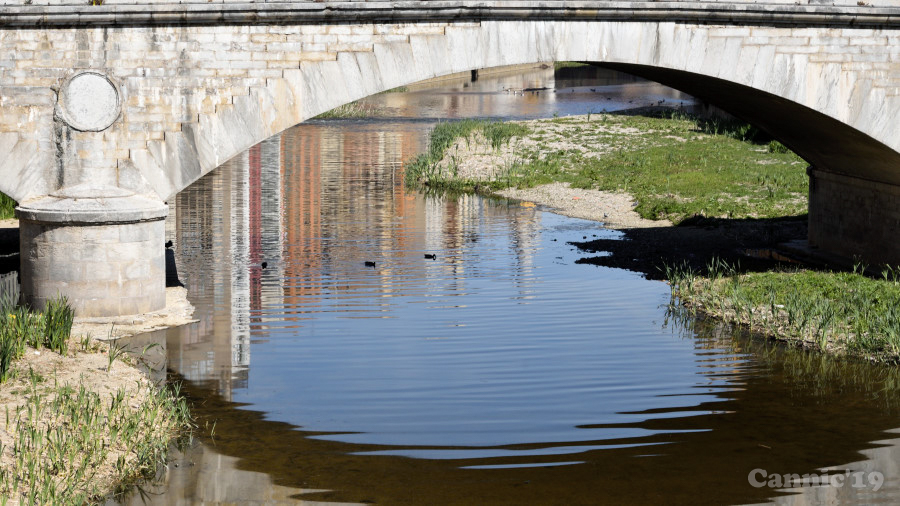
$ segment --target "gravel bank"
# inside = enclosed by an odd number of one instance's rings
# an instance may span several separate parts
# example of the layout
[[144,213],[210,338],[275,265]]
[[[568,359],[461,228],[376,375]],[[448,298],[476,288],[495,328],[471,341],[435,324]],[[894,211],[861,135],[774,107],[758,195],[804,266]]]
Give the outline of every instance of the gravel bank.
[[602,222],[606,227],[620,229],[660,227],[669,227],[673,225],[667,220],[646,220],[634,211],[635,201],[630,195],[623,193],[613,193],[594,190],[571,188],[568,183],[553,183],[526,189],[510,188],[496,192],[499,195],[509,198],[531,201],[538,205],[546,207],[556,213],[571,217]]

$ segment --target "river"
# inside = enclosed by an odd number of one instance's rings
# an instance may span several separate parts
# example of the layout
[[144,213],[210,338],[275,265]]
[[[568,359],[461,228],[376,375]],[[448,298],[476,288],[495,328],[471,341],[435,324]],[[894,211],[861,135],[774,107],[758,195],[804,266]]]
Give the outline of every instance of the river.
[[[166,237],[172,240],[180,278],[188,290],[198,323],[138,337],[137,343],[159,342],[157,367],[181,381],[200,423],[194,442],[140,492],[122,500],[128,504],[309,502],[400,504],[581,504],[884,503],[900,502],[897,386],[900,378],[894,369],[781,349],[715,323],[689,318],[669,308],[669,286],[632,272],[574,263],[585,255],[568,243],[590,237],[620,237],[600,224],[559,216],[526,204],[471,196],[433,196],[405,190],[402,163],[424,149],[434,121],[462,117],[533,118],[613,110],[662,102],[691,105],[690,96],[627,76],[591,68],[549,68],[445,81],[368,98],[381,114],[369,120],[311,120],[251,148],[182,192],[171,204]],[[844,475],[842,486],[757,486],[775,474]]]

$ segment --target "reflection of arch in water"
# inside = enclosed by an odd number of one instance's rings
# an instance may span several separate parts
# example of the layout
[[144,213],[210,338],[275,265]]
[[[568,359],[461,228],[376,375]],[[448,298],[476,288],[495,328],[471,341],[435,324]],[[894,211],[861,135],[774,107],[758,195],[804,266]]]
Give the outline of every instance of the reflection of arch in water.
[[[821,356],[792,351],[764,350],[765,344],[740,339],[735,348],[722,349],[722,342],[711,338],[698,341],[698,349],[706,354],[752,353],[762,361],[734,370],[735,388],[721,391],[721,401],[693,406],[688,398],[683,408],[635,413],[646,420],[632,424],[608,425],[601,428],[644,430],[655,435],[631,439],[577,442],[573,445],[625,445],[619,448],[566,452],[559,444],[535,444],[496,448],[399,448],[349,444],[327,440],[328,434],[307,432],[289,424],[268,420],[265,414],[243,408],[218,396],[213,384],[187,383],[187,396],[198,401],[194,412],[202,419],[216,420],[215,451],[236,458],[241,470],[268,473],[275,484],[285,487],[330,491],[302,496],[308,499],[414,505],[438,496],[444,504],[464,504],[476,499],[483,504],[536,503],[548,504],[651,503],[664,498],[669,503],[696,504],[699,497],[710,504],[759,502],[778,494],[768,488],[756,489],[748,485],[747,476],[755,467],[781,473],[816,473],[821,466],[837,466],[860,460],[860,451],[875,448],[873,441],[886,438],[885,431],[897,426],[891,396],[873,393],[897,380],[897,372],[861,363],[843,364]],[[411,454],[429,452],[467,453],[546,454],[534,456],[434,460],[372,454]],[[877,459],[869,465],[884,467],[889,490],[898,478],[889,476],[896,447],[866,451]],[[213,472],[194,482],[185,496],[198,500],[205,491],[221,489]],[[827,490],[826,494],[855,494],[859,490]],[[728,370],[717,366],[707,373],[719,376]],[[466,467],[500,465],[498,469],[466,469]],[[556,467],[546,465],[554,463],[584,462]],[[539,462],[545,466],[511,468]]]

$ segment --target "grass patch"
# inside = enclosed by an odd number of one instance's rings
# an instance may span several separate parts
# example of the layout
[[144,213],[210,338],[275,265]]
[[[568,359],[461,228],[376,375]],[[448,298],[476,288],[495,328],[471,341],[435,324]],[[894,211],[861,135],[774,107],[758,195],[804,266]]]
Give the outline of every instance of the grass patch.
[[[430,151],[409,165],[410,182],[446,188],[463,189],[480,185],[491,188],[526,187],[557,181],[569,183],[578,188],[630,193],[637,202],[636,211],[645,219],[668,219],[677,224],[695,217],[748,218],[769,218],[802,214],[808,203],[808,181],[803,160],[750,125],[738,122],[711,121],[672,112],[650,116],[597,114],[541,120],[524,123],[495,123],[490,127],[503,131],[505,135],[526,136],[530,132],[539,132],[513,148],[491,138],[492,147],[516,150],[496,177],[488,181],[459,181],[446,151],[458,137],[468,139],[473,127],[464,125],[434,129]],[[527,130],[513,130],[514,125]]]
[[380,112],[379,108],[361,101],[357,101],[342,105],[314,117],[313,119],[344,119],[365,118],[375,116]]
[[44,311],[40,313],[33,313],[21,306],[0,308],[0,384],[8,379],[13,361],[19,358],[25,353],[26,347],[40,349],[45,347],[57,353],[64,354],[68,352],[68,342],[74,318],[74,312],[65,298],[60,298],[49,301]]
[[[172,438],[190,428],[191,421],[186,403],[176,387],[172,390],[158,388],[134,369],[118,370],[114,379],[108,375],[111,367],[103,368],[107,358],[99,353],[80,354],[76,357],[68,356],[74,312],[64,297],[49,302],[42,313],[32,313],[22,307],[4,307],[0,316],[0,378],[4,383],[0,396],[3,429],[0,433],[0,505],[12,500],[21,504],[80,504],[103,501],[104,496],[138,478],[152,476],[165,458]],[[81,350],[98,351],[88,335],[81,340]],[[113,362],[113,345],[105,352]],[[112,381],[119,381],[123,386],[115,388]]]
[[[118,390],[108,398],[103,398],[84,382],[74,386],[50,383],[47,379],[32,373],[25,396],[26,401],[13,412],[6,411],[4,429],[13,436],[12,465],[0,468],[0,497],[16,499],[23,504],[83,504],[87,502],[100,502],[108,491],[108,483],[97,483],[94,478],[98,472],[111,467],[118,479],[126,482],[140,477],[151,476],[165,459],[170,441],[179,429],[190,422],[186,403],[178,394],[155,388],[148,383],[140,386],[137,391]],[[139,408],[132,407],[134,396],[144,398]]]
[[[312,119],[354,119],[374,117],[382,114],[382,108],[376,106],[368,103],[363,99],[339,106],[316,116]],[[400,86],[377,93],[380,95],[383,94],[402,93],[410,91],[407,86]]]
[[683,116],[674,116],[669,118],[636,118],[625,120],[622,125],[647,133],[642,135],[648,142],[630,149],[626,147],[600,157],[574,155],[569,162],[576,169],[571,180],[574,187],[626,192],[634,196],[638,203],[635,209],[645,219],[668,219],[676,224],[694,216],[732,218],[769,218],[801,214],[807,208],[808,182],[801,159],[787,150],[771,151],[760,144],[761,133],[747,124],[724,124]]
[[401,86],[397,87],[380,92],[377,94],[405,93],[404,92],[409,92],[409,87],[407,86]]
[[17,204],[12,198],[0,192],[0,219],[11,219],[16,217],[14,211]]
[[755,331],[829,352],[842,353],[893,362],[900,359],[900,271],[886,268],[879,279],[866,276],[859,267],[850,272],[825,272],[808,270],[778,271],[739,274],[733,266],[714,260],[703,274],[684,266],[669,266],[664,269],[672,289],[673,299],[694,310],[698,310],[729,322],[744,325]]
[[510,142],[512,138],[526,135],[530,130],[524,124],[467,119],[458,121],[440,123],[432,130],[427,150],[405,165],[405,180],[407,185],[413,187],[423,185],[442,190],[461,190],[470,189],[479,182],[460,179],[457,172],[458,162],[452,155],[442,164],[449,148],[459,139],[464,139],[468,142],[473,142],[474,134],[478,133],[490,147],[497,150]]
[[554,63],[554,70],[558,70],[563,68],[567,68],[580,67],[589,66],[589,64],[585,63],[569,61],[558,61]]

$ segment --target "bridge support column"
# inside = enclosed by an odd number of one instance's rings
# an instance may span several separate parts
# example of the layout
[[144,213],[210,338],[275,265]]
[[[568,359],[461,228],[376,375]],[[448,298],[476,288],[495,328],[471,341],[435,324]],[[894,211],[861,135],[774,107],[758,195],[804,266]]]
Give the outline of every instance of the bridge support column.
[[900,193],[900,186],[832,173],[811,167],[809,171],[809,242],[811,246],[849,258],[856,258],[870,265],[887,264],[900,266]]
[[52,195],[24,203],[15,210],[20,220],[20,269],[22,302],[43,309],[47,300],[65,295],[79,316],[105,317],[151,312],[165,307],[164,221],[168,210],[165,203],[116,188],[99,188],[82,186],[65,189]]

